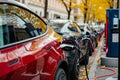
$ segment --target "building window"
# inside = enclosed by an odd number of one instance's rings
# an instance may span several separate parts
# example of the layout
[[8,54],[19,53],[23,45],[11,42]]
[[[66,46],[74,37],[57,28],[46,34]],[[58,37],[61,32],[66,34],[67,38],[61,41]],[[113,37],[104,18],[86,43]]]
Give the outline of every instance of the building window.
[[42,16],[42,12],[41,11],[39,15]]
[[14,0],[19,2],[21,1],[19,0]]
[[51,18],[53,18],[53,14],[51,12]]
[[36,14],[39,12],[35,11]]
[[22,0],[22,3],[25,3],[25,0]]

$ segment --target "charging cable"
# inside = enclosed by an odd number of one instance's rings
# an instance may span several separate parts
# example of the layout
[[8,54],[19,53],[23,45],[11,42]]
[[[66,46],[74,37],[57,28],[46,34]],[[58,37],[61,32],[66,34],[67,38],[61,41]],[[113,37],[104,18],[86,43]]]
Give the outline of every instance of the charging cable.
[[[85,68],[87,79],[88,80],[89,80],[87,69],[86,61],[86,57],[84,57],[85,64]],[[83,57],[83,52],[79,49],[76,47],[76,48],[82,55]]]
[[108,74],[106,74],[95,76],[94,80],[97,80],[99,78],[109,76],[116,74],[116,71],[114,69],[106,67],[101,67],[101,69],[108,70],[112,71],[112,73]]

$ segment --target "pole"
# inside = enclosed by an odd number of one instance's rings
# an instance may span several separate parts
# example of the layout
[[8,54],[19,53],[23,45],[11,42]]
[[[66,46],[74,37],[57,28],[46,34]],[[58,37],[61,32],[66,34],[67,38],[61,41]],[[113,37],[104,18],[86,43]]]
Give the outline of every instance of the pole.
[[48,4],[48,0],[45,0],[45,4],[44,2],[45,6],[44,11],[44,17],[47,18],[47,10]]
[[119,25],[118,23],[119,27],[119,48],[118,51],[119,49],[118,54],[118,80],[120,80],[120,63],[119,65],[120,59],[120,1],[118,0],[119,4],[118,6],[119,8]]

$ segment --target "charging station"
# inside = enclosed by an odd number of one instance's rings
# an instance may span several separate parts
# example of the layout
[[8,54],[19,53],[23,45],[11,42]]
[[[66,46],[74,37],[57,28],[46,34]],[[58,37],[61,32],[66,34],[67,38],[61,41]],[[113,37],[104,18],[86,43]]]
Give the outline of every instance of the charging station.
[[106,11],[107,21],[108,19],[107,23],[108,27],[107,26],[108,30],[108,36],[107,34],[108,38],[107,41],[108,39],[108,44],[107,42],[108,46],[108,53],[105,55],[108,57],[114,57],[112,58],[117,57],[118,57],[118,53],[119,39],[119,30],[118,23],[119,19],[118,21],[119,18],[118,9],[107,9]]
[[[106,25],[105,29],[106,43],[106,56],[101,56],[101,65],[103,65],[107,67],[113,67],[117,68],[118,66],[118,61],[119,47],[119,10],[117,9],[107,9],[106,12]],[[117,77],[117,75],[110,77],[105,80],[118,80]]]
[[119,49],[119,24],[118,26],[119,20],[119,14],[118,16],[119,12],[118,9],[107,9],[106,12],[106,25],[105,29],[106,43],[106,56],[101,56],[101,65],[104,65],[108,67],[118,67],[118,55],[119,51],[118,53]]

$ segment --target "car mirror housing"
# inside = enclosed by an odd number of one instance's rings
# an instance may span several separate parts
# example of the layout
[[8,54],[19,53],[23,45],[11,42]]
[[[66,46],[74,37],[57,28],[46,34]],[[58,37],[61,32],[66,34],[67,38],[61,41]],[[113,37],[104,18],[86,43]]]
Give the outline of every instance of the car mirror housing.
[[60,45],[60,48],[64,50],[65,51],[70,51],[75,49],[75,46],[71,44],[66,44],[64,43]]
[[91,33],[87,32],[86,31],[86,35],[89,35]]
[[71,51],[75,49],[76,47],[74,42],[69,38],[66,39],[65,38],[61,44],[60,43],[60,48],[64,50],[65,51]]

